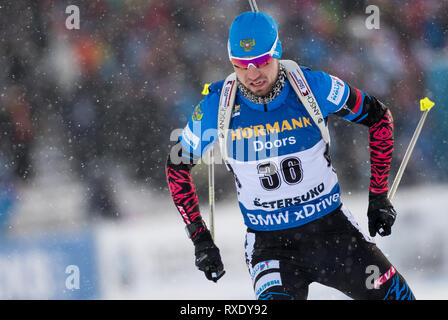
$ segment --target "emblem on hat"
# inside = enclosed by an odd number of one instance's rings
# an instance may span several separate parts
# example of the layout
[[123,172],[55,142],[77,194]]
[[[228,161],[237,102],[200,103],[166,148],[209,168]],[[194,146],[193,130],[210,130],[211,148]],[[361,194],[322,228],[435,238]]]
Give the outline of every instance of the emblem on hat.
[[245,38],[247,39],[244,39],[240,40],[240,45],[243,49],[244,51],[248,52],[252,50],[254,48],[255,44],[255,39]]

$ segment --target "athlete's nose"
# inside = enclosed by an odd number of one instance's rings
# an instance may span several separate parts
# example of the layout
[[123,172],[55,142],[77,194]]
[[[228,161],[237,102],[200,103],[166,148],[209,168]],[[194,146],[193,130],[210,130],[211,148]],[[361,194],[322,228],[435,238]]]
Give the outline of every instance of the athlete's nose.
[[258,69],[254,64],[250,64],[248,67],[248,79],[252,81],[258,79],[260,75],[260,71]]

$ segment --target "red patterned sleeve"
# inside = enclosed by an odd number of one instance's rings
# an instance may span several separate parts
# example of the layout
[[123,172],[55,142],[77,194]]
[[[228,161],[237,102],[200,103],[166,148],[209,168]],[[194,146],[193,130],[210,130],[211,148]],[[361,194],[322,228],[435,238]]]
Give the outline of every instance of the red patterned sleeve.
[[[171,160],[169,156],[166,165],[166,177],[171,196],[177,209],[182,217],[185,224],[189,225],[196,222],[200,222],[202,218],[200,214],[198,197],[193,182],[190,172],[194,164],[191,163],[185,164],[186,163],[174,164]],[[196,241],[198,235],[203,233],[207,230],[205,226],[202,226],[191,235],[191,240]]]
[[394,146],[393,125],[393,118],[390,111],[388,108],[381,118],[375,123],[369,127],[369,140],[371,168],[371,174],[369,190],[371,194],[387,194],[388,188],[388,179]]
[[192,178],[189,170],[184,170],[173,167],[167,166],[166,171],[167,180],[171,195],[174,202],[183,219],[186,224],[190,224],[196,220],[200,216],[198,199],[195,188],[193,184]]

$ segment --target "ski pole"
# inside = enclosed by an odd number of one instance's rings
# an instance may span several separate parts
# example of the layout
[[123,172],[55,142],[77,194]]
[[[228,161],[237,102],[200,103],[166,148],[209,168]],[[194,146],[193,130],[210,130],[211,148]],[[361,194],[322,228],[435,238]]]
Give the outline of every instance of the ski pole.
[[256,2],[256,0],[249,0],[249,3],[252,11],[255,12],[259,12]]
[[213,145],[210,149],[209,154],[208,176],[209,188],[209,223],[210,231],[213,241],[214,239],[214,216],[215,206],[214,185],[214,154],[213,150],[214,148]]
[[395,194],[403,174],[415,145],[427,116],[428,113],[435,104],[435,103],[431,101],[428,97],[424,97],[426,98],[420,100],[420,109],[423,113],[418,124],[416,129],[414,132],[413,136],[402,161],[391,188],[389,191],[388,198],[391,202]]

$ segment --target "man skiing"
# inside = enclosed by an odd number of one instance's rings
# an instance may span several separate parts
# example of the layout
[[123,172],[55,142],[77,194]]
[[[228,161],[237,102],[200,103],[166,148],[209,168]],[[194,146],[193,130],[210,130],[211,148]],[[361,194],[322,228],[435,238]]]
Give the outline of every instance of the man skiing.
[[[219,251],[200,213],[198,200],[190,173],[191,169],[213,144],[219,143],[227,167],[235,179],[239,204],[247,229],[245,245],[247,264],[257,299],[307,299],[309,285],[314,282],[335,288],[354,299],[414,299],[414,295],[401,275],[376,246],[370,237],[362,233],[347,208],[342,204],[337,176],[331,164],[329,153],[329,137],[326,125],[327,117],[332,114],[368,127],[371,165],[371,175],[369,191],[368,224],[370,235],[389,236],[396,216],[395,210],[387,198],[388,178],[393,147],[393,118],[387,107],[375,98],[333,76],[301,67],[289,60],[280,60],[282,51],[277,22],[267,14],[256,12],[245,12],[235,18],[229,31],[228,54],[235,72],[225,80],[216,82],[205,88],[205,97],[196,107],[177,144],[172,148],[166,164],[167,179],[173,200],[186,225],[186,229],[195,247],[196,265],[208,279],[216,282],[225,272]],[[373,283],[366,282],[373,265],[380,273]]]

